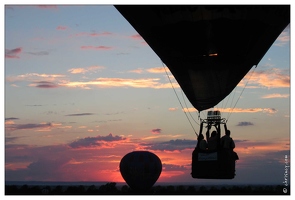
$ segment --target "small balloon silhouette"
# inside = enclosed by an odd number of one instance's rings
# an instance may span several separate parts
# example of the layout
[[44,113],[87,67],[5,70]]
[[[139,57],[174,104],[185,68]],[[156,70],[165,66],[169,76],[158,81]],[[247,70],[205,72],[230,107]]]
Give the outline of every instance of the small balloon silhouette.
[[120,166],[120,171],[123,178],[132,190],[137,191],[146,191],[150,189],[155,183],[158,179],[161,173],[162,169],[162,165],[161,161],[157,155],[148,151],[134,151],[127,154],[121,159]]

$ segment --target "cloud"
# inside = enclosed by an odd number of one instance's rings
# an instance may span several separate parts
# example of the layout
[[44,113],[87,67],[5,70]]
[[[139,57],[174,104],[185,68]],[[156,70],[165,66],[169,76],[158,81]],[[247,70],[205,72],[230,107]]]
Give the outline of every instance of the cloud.
[[142,35],[137,34],[129,36],[129,38],[131,38],[133,40],[140,41],[141,44],[146,45],[147,45],[146,41],[140,36]]
[[[158,78],[135,79],[114,78],[98,78],[96,79],[91,81],[85,82],[68,82],[60,83],[60,85],[68,87],[78,87],[88,89],[90,89],[89,86],[95,86],[104,88],[123,87],[145,88],[151,88],[158,89],[167,88],[171,88],[171,84],[169,83],[160,83]],[[174,88],[179,87],[179,85],[175,83]]]
[[35,150],[43,152],[43,155],[37,156],[33,154],[29,151],[26,153],[30,153],[30,156],[22,156],[25,158],[19,158],[19,160],[26,160],[27,162],[31,160],[31,161],[28,165],[21,167],[23,168],[10,169],[6,169],[5,173],[7,180],[22,180],[33,181],[37,180],[48,181],[52,181],[61,180],[64,176],[65,172],[63,171],[66,165],[70,162],[71,158],[61,154],[63,153],[59,149],[59,156],[51,157],[53,156],[49,154],[55,154],[49,149],[47,149],[48,153],[45,153],[43,149],[41,148],[35,148]]
[[84,50],[89,50],[87,49],[94,50],[109,50],[113,49],[113,47],[103,46],[81,46],[81,49]]
[[196,147],[197,141],[195,140],[175,139],[177,140],[172,140],[165,142],[154,143],[144,144],[141,145],[145,146],[149,146],[149,149],[153,150],[168,151],[180,151],[186,149],[191,149]]
[[146,45],[147,45],[146,41],[138,34],[136,34],[129,37],[133,40],[141,41],[140,42],[141,44]]
[[277,46],[282,47],[289,43],[290,41],[290,27],[288,24],[288,26],[280,35],[277,39],[275,43],[274,42],[274,46]]
[[75,114],[69,114],[64,116],[84,116],[93,115],[93,113],[77,113]]
[[[66,164],[70,161],[70,158],[61,157],[57,157],[53,159],[44,158],[40,157],[38,160],[33,162],[28,165],[27,170],[29,173],[31,177],[38,177],[42,180],[50,178],[51,176],[55,177],[60,176],[62,176],[62,172],[60,170],[61,167]],[[42,169],[42,170],[39,169],[43,168]]]
[[73,74],[84,74],[88,72],[96,72],[105,68],[106,67],[100,66],[89,66],[91,67],[81,68],[72,68],[67,71]]
[[107,36],[112,35],[112,33],[105,31],[101,33],[89,33],[88,35],[92,36],[93,37],[103,36]]
[[[273,184],[282,183],[284,179],[284,173],[285,163],[281,163],[284,159],[285,155],[290,155],[289,151],[269,151],[261,154],[260,152],[255,155],[255,151],[249,155],[244,155],[242,160],[237,161],[237,165],[236,169],[241,183],[247,184],[251,179],[252,185],[254,181],[257,184],[266,184],[264,183]],[[265,165],[267,165],[267,170],[265,170]]]
[[82,73],[83,74],[87,72],[87,70],[83,68],[74,68],[70,69],[67,71],[73,74],[78,74]]
[[182,171],[186,170],[186,167],[182,165],[168,164],[163,163],[162,166],[163,170],[168,171]]
[[273,140],[275,139],[267,140],[268,139],[262,140],[234,140],[236,144],[236,151],[242,153],[247,153],[247,154],[252,152],[253,154],[251,155],[256,155],[253,153],[260,153],[264,152],[265,153],[270,152],[274,151],[273,152],[290,149],[290,139],[286,138],[284,139],[279,139]]
[[[81,180],[92,181],[108,181],[115,180],[119,182],[121,177],[118,167],[121,158],[128,153],[132,149],[136,149],[136,143],[131,141],[126,142],[127,139],[109,134],[105,136],[88,137],[89,140],[76,140],[77,144],[68,143],[79,146],[77,141],[81,142],[82,147],[73,148],[66,144],[43,146],[27,145],[5,144],[5,180],[9,181],[30,180],[57,181],[77,181]],[[273,140],[263,141],[245,140],[241,141],[235,140],[236,146],[236,150],[240,158],[236,166],[237,177],[234,181],[241,183],[253,183],[269,181],[276,181],[280,183],[282,171],[278,169],[284,169],[284,161],[285,155],[290,155],[290,142],[286,140]],[[172,151],[166,150],[161,150],[156,152],[162,162],[162,173],[160,179],[162,181],[169,181],[186,182],[190,180],[193,182],[190,175],[191,169],[191,153],[196,144],[196,140],[176,140],[163,142],[151,143],[144,146],[148,146],[154,147],[153,144],[162,145],[166,145],[167,149],[172,149]],[[178,150],[173,150],[172,145],[179,145]],[[188,148],[182,152],[178,152],[185,147]],[[266,163],[270,170],[265,170]],[[269,178],[274,174],[279,177]],[[10,137],[12,141],[17,138]]]
[[263,112],[267,113],[272,114],[276,113],[278,111],[274,108],[267,108],[263,109]]
[[9,130],[9,128],[7,128],[8,126],[7,125],[15,124],[16,123],[12,120],[9,120],[5,121],[5,123],[7,130]]
[[130,38],[138,40],[143,40],[143,39],[139,34],[135,34],[135,35],[130,36]]
[[19,120],[19,118],[11,117],[9,118],[5,118],[5,122],[7,120]]
[[20,137],[5,137],[5,144],[10,143],[15,141]]
[[11,50],[5,49],[5,58],[19,58],[19,54],[22,52],[22,48],[18,47],[20,48],[16,48]]
[[[277,113],[275,112],[279,111],[274,108],[219,108],[218,110],[222,113],[255,113],[260,112],[272,114]],[[184,113],[185,112],[197,112],[197,110],[195,108],[191,107],[190,108],[186,108],[182,109]]]
[[261,112],[265,109],[261,108],[232,108],[234,109],[230,108],[225,108],[227,109],[220,109],[221,112],[225,112],[240,113],[252,113]]
[[12,131],[16,130],[31,129],[41,128],[42,129],[48,129],[52,127],[53,125],[50,123],[45,123],[35,124],[29,123],[27,124],[7,124],[5,128],[8,130]]
[[240,122],[236,125],[239,126],[250,126],[255,125],[251,122]]
[[60,30],[65,30],[69,28],[66,26],[59,26],[55,29]]
[[44,81],[38,81],[40,82],[35,82],[31,84],[28,85],[32,87],[43,88],[56,88],[60,86],[52,82]]
[[64,145],[56,145],[41,147],[30,145],[24,145],[6,144],[5,150],[9,156],[7,156],[5,161],[6,165],[5,170],[6,180],[42,180],[46,181],[55,180],[60,180],[65,175],[62,171],[64,167],[69,161],[72,158],[66,154],[72,153],[68,151],[68,147]]
[[57,79],[64,78],[65,76],[66,75],[56,74],[46,74],[30,73],[26,73],[28,74],[24,74],[15,76],[7,76],[6,79],[7,82],[27,81],[31,82],[46,81],[47,81],[51,82],[56,80]]
[[154,68],[150,68],[146,70],[150,73],[165,73],[167,72],[165,71],[170,72],[169,68],[167,67],[156,67]]
[[270,94],[262,96],[261,98],[265,99],[274,98],[287,98],[291,95],[289,94],[280,94],[276,93],[274,94]]
[[159,128],[155,128],[157,129],[153,129],[151,130],[152,134],[160,134],[162,130]]
[[[73,81],[66,79],[67,75],[57,74],[46,74],[30,73],[14,76],[6,76],[6,82],[13,83],[23,81],[29,82],[33,82],[28,86],[43,88],[55,88],[63,86],[63,87],[78,88],[87,89],[91,89],[91,86],[102,88],[126,87],[141,88],[146,88],[163,89],[167,88],[169,89],[172,87],[170,82],[166,82],[162,83],[160,78],[141,78],[137,79],[125,78],[98,78],[93,80],[85,81]],[[94,73],[105,68],[102,66],[91,66],[84,68],[73,68],[68,71],[73,74],[82,74],[92,72]],[[172,83],[174,88],[180,88],[177,82]]]
[[168,72],[166,73],[170,72],[169,68],[167,67],[156,67],[147,69],[140,68],[133,70],[131,70],[128,72],[141,74],[146,72],[151,73],[156,73],[156,74],[160,73],[164,73]]
[[69,144],[70,147],[75,148],[91,148],[99,146],[105,145],[105,142],[111,142],[124,140],[127,139],[120,136],[114,136],[110,133],[109,135],[105,136],[88,137],[77,140]]
[[183,108],[182,111],[185,112],[197,112],[197,109],[192,107],[188,108]]
[[38,52],[28,52],[28,54],[39,56],[49,55],[49,52],[45,51],[40,51]]
[[[120,148],[81,148],[83,149],[71,148],[66,144],[43,146],[43,147],[32,145],[24,145],[6,144],[5,149],[7,157],[5,157],[5,180],[12,181],[26,180],[28,181],[32,180],[53,181],[79,181],[83,180],[92,181],[100,181],[109,180],[124,181],[118,169],[118,164],[120,160],[133,146],[127,146],[128,149]],[[117,142],[105,142],[114,144]]]
[[19,120],[19,118],[16,118],[12,117],[10,118],[5,118],[5,124],[8,128],[9,126],[10,125],[15,124],[14,120]]
[[141,74],[145,72],[145,69],[141,68],[139,68],[137,69],[131,70],[128,72],[133,73]]
[[109,36],[113,34],[110,32],[105,31],[101,33],[97,33],[95,32],[93,33],[83,32],[72,35],[72,36],[76,37],[85,36],[96,37],[105,36]]
[[253,73],[248,73],[244,79],[242,79],[238,86],[243,87],[246,85],[246,81],[248,81],[247,87],[254,88],[259,88],[263,87],[272,88],[289,88],[290,86],[290,74],[289,70],[284,70],[276,68],[273,68],[269,70],[254,71]]
[[171,111],[175,111],[179,109],[177,108],[170,108],[167,110]]

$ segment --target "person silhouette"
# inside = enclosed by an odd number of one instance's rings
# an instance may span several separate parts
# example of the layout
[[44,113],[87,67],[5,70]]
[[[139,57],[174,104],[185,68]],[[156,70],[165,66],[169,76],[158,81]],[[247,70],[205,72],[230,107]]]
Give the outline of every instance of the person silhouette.
[[203,133],[199,134],[198,139],[198,145],[197,146],[199,150],[207,150],[208,146],[208,145],[205,139],[204,138],[203,134],[201,134]]
[[212,131],[211,136],[211,137],[207,139],[208,145],[208,150],[216,150],[217,148],[217,142],[218,140],[217,135],[217,131]]
[[233,140],[230,136],[230,132],[231,134],[230,130],[226,130],[225,135],[221,137],[223,138],[220,139],[221,148],[225,149],[232,150],[235,148],[235,144]]

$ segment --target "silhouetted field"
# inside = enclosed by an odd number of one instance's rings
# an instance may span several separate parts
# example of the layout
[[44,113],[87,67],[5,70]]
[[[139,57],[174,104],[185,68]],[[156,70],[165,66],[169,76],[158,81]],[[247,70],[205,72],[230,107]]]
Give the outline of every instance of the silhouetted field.
[[25,184],[21,186],[13,185],[5,185],[5,195],[290,195],[290,187],[287,188],[283,185],[275,185],[253,186],[249,185],[245,186],[186,186],[182,185],[176,186],[171,185],[165,186],[156,186],[152,187],[149,191],[139,192],[133,191],[128,185],[124,185],[121,187],[116,186],[116,183],[112,182],[104,185],[98,186],[94,185],[86,186],[81,185],[73,186],[64,186],[60,185],[54,186],[30,186]]

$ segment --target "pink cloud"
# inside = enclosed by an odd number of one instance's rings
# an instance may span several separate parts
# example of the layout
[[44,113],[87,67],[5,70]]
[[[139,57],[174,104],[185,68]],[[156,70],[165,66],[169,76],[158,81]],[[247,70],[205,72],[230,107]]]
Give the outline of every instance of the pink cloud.
[[[160,84],[159,79],[133,79],[113,78],[97,78],[96,80],[92,80],[87,82],[68,82],[60,83],[59,85],[67,87],[78,87],[86,89],[90,89],[89,85],[90,86],[105,87],[103,88],[110,87],[124,87],[145,88],[153,88],[157,89],[164,88],[171,88],[171,84],[169,83],[161,83]],[[178,83],[177,85],[175,84],[174,88],[179,87]]]
[[144,40],[143,39],[139,34],[134,35],[130,36],[132,39],[140,40]]
[[100,33],[90,33],[87,35],[95,37],[102,36],[107,36],[113,34],[109,32],[104,32]]
[[83,32],[72,35],[72,36],[76,37],[85,36],[96,37],[105,36],[109,36],[113,34],[111,32],[103,31],[105,32],[98,33],[94,32],[94,33]]
[[59,26],[55,29],[60,30],[65,30],[69,27],[63,26]]
[[165,73],[166,71],[169,72],[170,71],[168,67],[163,68],[165,67],[153,67],[155,68],[151,68],[147,69],[148,72],[153,73]]
[[147,45],[147,44],[143,38],[138,34],[130,36],[131,39],[134,40],[140,41],[141,44],[146,45]]
[[[43,81],[53,82],[54,81],[57,79],[60,79],[65,77],[65,75],[57,74],[46,74],[30,73],[26,73],[28,74],[23,74],[15,76],[7,76],[6,79],[7,82],[27,81],[35,83],[37,83]],[[37,86],[35,85],[34,84],[30,86]]]
[[131,73],[135,73],[140,74],[144,73],[144,69],[140,68],[132,70],[128,71]]
[[88,72],[96,72],[105,68],[106,67],[100,66],[88,66],[90,67],[82,68],[72,68],[67,71],[73,74],[84,74]]
[[5,58],[18,58],[20,57],[18,55],[22,52],[22,48],[20,47],[18,48],[17,48],[10,50],[6,49],[5,52]]
[[255,71],[252,73],[247,74],[245,78],[238,84],[238,86],[243,87],[246,85],[246,81],[249,81],[247,87],[258,88],[264,87],[271,88],[286,88],[290,87],[290,78],[289,71],[284,70],[276,68],[272,68],[271,70],[259,71]]
[[113,47],[101,46],[81,46],[81,49],[85,50],[89,49],[94,50],[108,50],[113,49]]
[[277,94],[270,94],[262,96],[262,98],[267,98],[265,99],[272,98],[289,98],[290,94],[281,94],[275,93]]
[[280,36],[279,36],[274,44],[276,46],[280,46],[280,47],[284,46],[289,43],[290,43],[290,36],[289,29],[286,29],[286,30],[282,32]]

